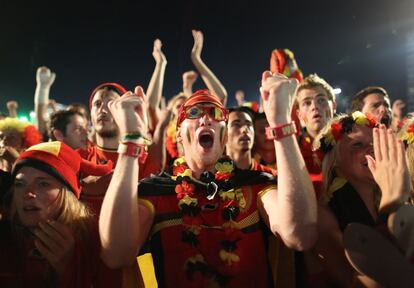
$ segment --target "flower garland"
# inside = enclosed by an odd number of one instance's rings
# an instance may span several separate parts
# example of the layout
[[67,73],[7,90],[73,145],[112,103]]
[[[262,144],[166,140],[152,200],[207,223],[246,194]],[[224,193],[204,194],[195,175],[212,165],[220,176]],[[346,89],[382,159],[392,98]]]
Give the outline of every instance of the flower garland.
[[166,131],[166,147],[167,151],[171,157],[172,158],[176,158],[178,157],[178,153],[176,137],[176,128],[177,130],[176,123],[176,118],[169,123],[169,124]]
[[413,143],[414,143],[414,120],[412,120],[406,124],[403,128],[400,138],[405,144],[405,145],[409,145]]
[[324,131],[318,138],[316,142],[315,150],[319,150],[325,154],[332,150],[335,145],[341,140],[344,134],[349,134],[352,130],[355,124],[359,126],[364,126],[372,128],[376,127],[378,123],[372,115],[363,113],[358,111],[354,111],[351,115],[341,116],[332,122],[329,128]]
[[[241,240],[243,234],[240,230],[236,221],[235,221],[241,209],[246,208],[246,201],[241,190],[232,188],[226,190],[229,186],[229,180],[234,176],[234,165],[231,159],[226,157],[219,159],[215,165],[216,173],[214,174],[207,172],[203,173],[200,178],[203,182],[194,178],[191,170],[185,162],[184,157],[180,157],[174,161],[172,180],[177,182],[175,190],[179,208],[183,214],[182,219],[185,230],[181,239],[195,248],[199,243],[198,237],[203,227],[203,220],[200,215],[201,209],[198,204],[198,200],[195,196],[196,184],[202,183],[206,187],[207,195],[214,195],[218,191],[212,191],[219,189],[218,194],[221,199],[221,203],[223,208],[222,215],[224,222],[222,226],[225,238],[221,243],[222,248],[219,252],[220,259],[229,266],[236,262],[240,262],[240,256],[236,254],[237,248],[237,242]],[[194,270],[194,260],[188,259],[188,263]],[[206,181],[202,180],[207,177]],[[214,181],[214,185],[210,184]],[[207,199],[212,199],[208,196]]]

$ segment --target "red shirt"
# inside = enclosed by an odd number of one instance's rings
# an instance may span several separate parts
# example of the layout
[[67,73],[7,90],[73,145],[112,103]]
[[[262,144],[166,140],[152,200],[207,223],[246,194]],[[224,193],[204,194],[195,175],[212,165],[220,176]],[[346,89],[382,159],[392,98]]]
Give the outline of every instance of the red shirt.
[[[8,221],[4,220],[0,222],[0,264],[0,287],[82,287],[87,288],[92,287],[104,287],[95,282],[98,269],[104,264],[101,261],[99,252],[100,248],[99,238],[96,224],[88,230],[89,234],[87,239],[77,239],[75,243],[75,248],[72,260],[61,279],[57,278],[55,273],[49,263],[40,253],[36,248],[34,244],[34,237],[22,228],[16,227],[11,224]],[[114,284],[118,282],[109,282]]]
[[[81,157],[90,161],[97,164],[105,164],[110,159],[113,163],[115,168],[118,158],[117,149],[107,149],[100,147],[96,145],[92,145],[85,149],[79,149],[77,150]],[[142,179],[148,177],[153,173],[158,173],[158,167],[156,168],[147,161],[143,164],[139,163],[140,168],[139,171],[139,179]]]
[[266,248],[264,244],[266,236],[261,228],[260,219],[257,206],[259,192],[265,189],[267,185],[252,185],[240,187],[247,205],[241,211],[235,220],[239,225],[242,236],[237,244],[236,254],[241,258],[229,265],[221,259],[220,253],[223,243],[227,236],[221,227],[225,221],[223,215],[224,203],[218,195],[212,200],[207,200],[205,191],[196,191],[192,197],[197,198],[201,211],[198,217],[202,220],[203,227],[197,236],[198,243],[195,247],[183,240],[183,233],[188,229],[183,223],[183,216],[178,206],[178,200],[175,192],[168,195],[146,196],[141,198],[148,200],[153,208],[155,215],[150,243],[156,269],[157,279],[160,286],[165,287],[208,287],[208,285],[216,284],[215,279],[227,279],[219,287],[269,287],[271,282],[269,271]]
[[319,199],[321,191],[322,191],[323,177],[321,165],[321,160],[318,156],[312,149],[312,140],[310,136],[304,131],[301,135],[299,139],[299,146],[307,168],[314,187],[317,199]]
[[277,170],[259,163],[254,159],[252,159],[252,161],[251,165],[250,170],[257,171],[267,172],[267,173],[271,174],[276,177],[277,175]]

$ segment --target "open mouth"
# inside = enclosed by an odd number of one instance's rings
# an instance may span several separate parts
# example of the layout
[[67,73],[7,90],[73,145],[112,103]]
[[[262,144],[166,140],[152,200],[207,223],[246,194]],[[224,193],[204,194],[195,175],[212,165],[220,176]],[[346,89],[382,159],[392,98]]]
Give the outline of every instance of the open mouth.
[[243,136],[239,138],[239,141],[242,142],[249,142],[251,140],[250,137],[246,136]]
[[204,131],[199,134],[199,142],[200,146],[206,149],[212,148],[212,147],[214,143],[214,136],[212,132],[208,131]]
[[387,128],[390,124],[390,122],[391,122],[389,117],[387,116],[389,115],[387,115],[383,116],[380,120],[380,124],[383,124],[387,126]]
[[36,212],[41,210],[40,208],[33,206],[24,206],[23,209],[24,212]]
[[316,119],[317,119],[317,120],[321,118],[322,117],[318,114],[315,115],[311,118]]

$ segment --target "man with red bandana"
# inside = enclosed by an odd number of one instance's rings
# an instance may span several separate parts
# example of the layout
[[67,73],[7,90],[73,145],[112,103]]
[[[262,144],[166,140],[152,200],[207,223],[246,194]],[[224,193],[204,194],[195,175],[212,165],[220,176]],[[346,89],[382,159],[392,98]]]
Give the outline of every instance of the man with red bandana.
[[[245,174],[236,171],[230,158],[222,158],[227,136],[226,124],[228,113],[219,99],[205,90],[198,91],[186,100],[180,110],[177,125],[177,139],[184,147],[184,157],[178,159],[174,164],[172,173],[140,181],[138,189],[139,201],[137,201],[138,166],[136,161],[137,153],[132,152],[133,142],[119,145],[124,152],[120,154],[113,178],[106,194],[100,216],[100,231],[103,259],[110,267],[121,267],[133,262],[137,253],[148,239],[154,256],[157,279],[160,287],[205,287],[212,284],[218,287],[270,287],[272,282],[264,242],[265,234],[260,223],[261,219],[273,233],[281,238],[287,246],[300,250],[311,248],[316,239],[316,203],[313,189],[297,144],[290,115],[297,81],[288,79],[283,75],[264,72],[261,91],[267,117],[271,126],[268,130],[268,137],[274,139],[278,165],[278,182],[258,172],[249,171]],[[142,90],[139,96],[129,93],[109,103],[109,107],[121,131],[121,135],[138,132],[146,134],[145,107]],[[129,233],[125,233],[125,227],[130,227]]]

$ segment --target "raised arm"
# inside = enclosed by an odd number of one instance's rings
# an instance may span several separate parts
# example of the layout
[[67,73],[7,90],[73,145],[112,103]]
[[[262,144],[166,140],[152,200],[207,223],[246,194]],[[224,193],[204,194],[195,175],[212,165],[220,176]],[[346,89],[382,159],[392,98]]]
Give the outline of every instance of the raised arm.
[[[137,193],[138,176],[139,168],[137,158],[120,153],[115,170],[104,199],[100,215],[99,223],[99,227],[102,249],[102,258],[109,267],[115,268],[130,265],[136,258],[137,253],[147,237],[153,219],[149,209],[138,204]],[[136,87],[135,93],[127,92],[119,98],[108,103],[108,106],[120,130],[121,135],[133,133],[140,133],[146,136],[147,128],[146,106],[143,99],[144,93],[141,87]]]
[[237,90],[235,94],[235,98],[237,102],[238,107],[239,106],[243,106],[243,105],[245,101],[245,96],[244,91],[240,90]]
[[13,118],[17,118],[18,114],[17,116],[17,111],[18,105],[17,101],[8,101],[7,104],[7,106],[9,117]]
[[153,140],[148,152],[148,156],[147,161],[153,164],[153,169],[158,173],[164,170],[166,162],[166,147],[165,142],[166,130],[171,120],[172,116],[172,111],[166,109],[161,111],[159,121],[157,125],[153,134]]
[[37,119],[37,127],[40,133],[43,135],[46,133],[48,128],[46,118],[47,109],[49,102],[49,97],[50,89],[53,84],[55,80],[56,74],[46,67],[42,66],[37,69],[36,80],[37,84],[34,97],[35,111]]
[[[311,181],[297,143],[294,133],[286,133],[290,135],[274,140],[277,161],[278,179],[277,189],[270,190],[261,198],[264,209],[264,217],[273,233],[279,234],[287,246],[300,250],[309,249],[315,243],[317,236],[317,212],[315,195]],[[267,71],[263,74],[261,92],[267,119],[269,123],[270,127],[279,127],[292,122],[291,116],[290,112],[294,101],[294,97],[297,85],[297,80],[291,80],[281,74],[273,74]]]
[[197,79],[198,78],[198,74],[194,71],[190,70],[191,71],[187,71],[182,75],[183,81],[183,93],[188,97],[192,95],[193,93],[193,85]]
[[191,54],[191,58],[193,63],[197,69],[206,85],[208,89],[221,99],[222,103],[226,106],[227,96],[227,92],[225,88],[220,81],[210,69],[206,65],[201,58],[201,54],[202,52],[204,39],[203,35],[201,31],[193,30],[192,32],[194,40],[194,45]]
[[154,42],[153,50],[152,54],[156,63],[151,79],[146,92],[146,101],[148,104],[148,125],[150,131],[154,131],[159,119],[158,115],[160,102],[162,95],[162,91],[164,82],[164,78],[167,62],[166,58],[161,49],[162,47],[162,43],[158,38]]

